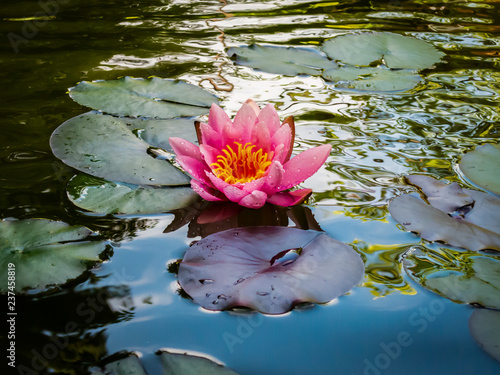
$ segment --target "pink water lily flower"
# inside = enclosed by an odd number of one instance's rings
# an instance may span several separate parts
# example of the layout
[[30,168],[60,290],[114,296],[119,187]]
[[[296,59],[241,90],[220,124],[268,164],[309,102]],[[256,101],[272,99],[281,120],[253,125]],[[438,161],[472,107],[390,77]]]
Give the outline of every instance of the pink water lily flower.
[[254,101],[248,100],[237,113],[233,122],[219,106],[213,104],[210,110],[208,123],[195,123],[200,147],[182,138],[171,137],[169,141],[182,168],[192,176],[191,186],[201,197],[209,201],[231,201],[248,208],[260,208],[267,202],[282,206],[290,206],[303,202],[311,193],[311,189],[289,190],[315,173],[325,162],[331,150],[331,145],[323,145],[305,151],[290,159],[295,133],[293,117],[288,117],[281,125],[278,114],[272,105],[268,104],[261,111]]

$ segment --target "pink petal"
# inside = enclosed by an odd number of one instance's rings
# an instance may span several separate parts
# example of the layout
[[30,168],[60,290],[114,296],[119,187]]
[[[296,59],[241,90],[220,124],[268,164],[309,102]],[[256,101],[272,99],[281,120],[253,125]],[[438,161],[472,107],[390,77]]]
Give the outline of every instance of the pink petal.
[[221,152],[217,149],[209,145],[205,144],[201,144],[199,148],[202,158],[206,164],[210,167],[211,164],[217,162],[217,156],[221,154]]
[[202,162],[202,156],[200,150],[198,146],[188,141],[181,138],[174,137],[170,137],[169,142],[173,150],[177,156],[188,156],[196,159]]
[[219,178],[211,171],[210,172],[206,172],[206,175],[209,179],[211,183],[217,189],[222,192],[227,186],[230,186],[230,184]]
[[291,139],[290,146],[289,146],[287,154],[285,156],[283,163],[287,162],[290,158],[292,153],[293,147],[293,143],[295,139],[295,125],[293,116],[288,116],[284,121],[282,125],[282,127],[286,125],[290,126],[291,134]]
[[262,188],[265,183],[265,176],[262,177],[245,183],[244,182],[243,190],[248,191],[246,192],[250,193],[255,190],[262,190]]
[[284,175],[285,171],[283,165],[278,161],[274,161],[270,166],[266,176],[263,178],[265,182],[264,186],[260,189],[269,195],[273,195],[275,193],[280,190],[279,187]]
[[208,185],[211,185],[210,180],[206,178],[206,173],[209,169],[205,163],[194,158],[187,156],[178,156],[176,160],[181,165],[183,169],[195,179]]
[[282,164],[284,164],[285,161],[284,161],[287,154],[285,152],[285,148],[284,144],[278,144],[274,150],[274,154],[272,158],[273,161],[278,161]]
[[279,192],[267,198],[267,202],[277,205],[287,207],[296,205],[301,203],[307,199],[311,195],[312,191],[311,189],[302,189],[289,192]]
[[314,174],[324,163],[328,157],[331,149],[331,145],[323,145],[307,150],[292,158],[284,164],[284,168],[285,172],[279,190],[286,190],[302,182]]
[[202,140],[202,144],[206,144],[211,146],[220,150],[223,148],[222,145],[222,138],[220,134],[221,133],[218,133],[207,124],[203,123],[200,124],[200,129]]
[[[250,125],[253,127],[257,121],[257,116],[260,110],[254,101],[250,101],[254,104],[250,104],[248,101],[244,103],[236,115],[233,121],[235,127],[239,129],[244,129]],[[257,108],[253,107],[257,106]]]
[[241,199],[250,194],[249,192],[242,190],[237,187],[233,185],[229,185],[224,188],[223,192],[226,197],[231,201],[236,203],[240,202]]
[[224,200],[214,195],[220,192],[200,182],[195,180],[191,180],[191,186],[196,193],[200,195],[203,199],[210,201],[221,201]]
[[258,116],[258,122],[262,122],[265,123],[271,135],[273,135],[280,127],[280,121],[279,116],[276,110],[272,104],[268,104],[263,108]]
[[221,137],[222,141],[222,145],[234,144],[233,143],[233,142],[237,142],[242,143],[242,129],[236,127],[231,123],[225,125],[222,131]]
[[266,153],[270,151],[271,142],[269,130],[264,122],[259,122],[253,128],[250,142],[257,146],[256,152],[261,147]]
[[210,127],[218,133],[221,134],[225,126],[232,125],[232,121],[231,120],[224,110],[217,105],[216,104],[212,104],[209,114],[208,125],[209,123]]
[[259,106],[258,106],[256,102],[251,99],[247,99],[245,103],[246,104],[250,105],[251,107],[255,112],[257,116],[259,115],[260,111],[261,111]]
[[256,209],[261,208],[265,203],[268,195],[261,191],[257,190],[256,190],[249,194],[243,198],[237,203],[240,205],[249,208]]
[[293,144],[292,133],[289,124],[285,124],[280,127],[278,131],[275,132],[271,140],[271,149],[276,149],[279,145],[283,144],[282,156],[280,154],[280,162],[284,163],[287,155],[288,155],[290,150],[293,148]]

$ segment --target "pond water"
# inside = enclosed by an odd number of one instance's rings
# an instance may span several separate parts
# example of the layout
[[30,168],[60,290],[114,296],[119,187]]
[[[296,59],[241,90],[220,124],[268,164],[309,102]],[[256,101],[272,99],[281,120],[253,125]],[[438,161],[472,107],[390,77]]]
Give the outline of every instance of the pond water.
[[[120,351],[137,351],[148,374],[161,373],[154,351],[164,348],[214,357],[240,374],[499,374],[500,364],[485,353],[471,337],[468,321],[474,307],[452,302],[425,290],[408,277],[400,264],[404,253],[413,246],[440,247],[402,229],[388,213],[387,204],[396,195],[413,190],[401,177],[411,173],[424,173],[468,186],[456,167],[462,154],[485,142],[497,143],[500,136],[500,3],[496,1],[302,1],[214,1],[156,0],[108,2],[96,1],[3,1],[1,5],[0,78],[2,85],[0,109],[3,118],[0,135],[0,218],[46,218],[86,226],[113,240],[104,262],[68,285],[37,295],[17,295],[16,362],[39,373],[85,374],[103,358]],[[180,293],[176,274],[167,267],[185,254],[190,243],[218,229],[188,225],[163,233],[174,220],[174,213],[136,216],[107,216],[85,213],[68,202],[65,187],[75,171],[52,156],[48,137],[62,122],[87,111],[67,95],[68,88],[83,80],[113,79],[124,76],[177,78],[198,85],[218,96],[224,108],[232,117],[248,97],[261,105],[273,103],[281,117],[295,116],[296,132],[295,153],[327,142],[333,149],[323,169],[300,186],[313,189],[312,199],[299,216],[309,215],[308,228],[320,228],[333,238],[348,243],[364,257],[366,273],[361,283],[346,295],[322,306],[301,306],[285,314],[274,316],[244,311],[208,312]],[[255,43],[314,48],[333,36],[359,30],[388,31],[416,37],[434,45],[445,54],[442,62],[422,73],[425,82],[405,93],[374,93],[339,90],[319,77],[302,76],[288,77],[236,65],[227,57],[227,48]],[[64,343],[53,353],[55,339]]]

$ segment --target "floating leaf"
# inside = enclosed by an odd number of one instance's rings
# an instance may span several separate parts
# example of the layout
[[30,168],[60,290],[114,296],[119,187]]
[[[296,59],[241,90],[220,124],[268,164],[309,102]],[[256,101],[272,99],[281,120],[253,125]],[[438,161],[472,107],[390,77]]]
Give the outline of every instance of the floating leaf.
[[406,272],[417,282],[424,287],[455,302],[481,305],[490,308],[500,308],[500,258],[471,252],[462,253],[442,248],[438,251],[425,251],[418,248],[409,252],[403,262]]
[[228,50],[228,55],[234,59],[237,64],[247,66],[267,72],[289,76],[295,76],[301,74],[316,75],[320,75],[324,69],[330,69],[338,67],[337,64],[330,60],[320,52],[313,49],[271,46],[262,46],[255,44],[249,46],[233,47]]
[[160,188],[148,186],[144,186],[116,183],[85,175],[77,175],[71,179],[67,187],[68,196],[72,203],[81,208],[90,211],[107,214],[143,214],[165,212],[186,207],[197,198],[197,194],[189,187],[164,187]]
[[[165,160],[153,157],[151,150],[161,146],[167,148],[164,144],[154,137],[152,132],[146,131],[150,138],[156,139],[159,143],[149,144],[135,135],[141,131],[136,129],[141,123],[137,121],[132,123],[128,120],[100,114],[93,112],[88,112],[66,121],[53,132],[50,142],[53,153],[66,164],[76,169],[97,177],[139,185],[183,185],[189,183],[189,177]],[[165,123],[165,131],[167,135],[170,129],[176,126],[187,126],[186,120],[170,120]],[[151,122],[144,122],[145,126]]]
[[98,255],[107,248],[106,242],[100,241],[90,241],[88,237],[94,232],[82,226],[71,226],[65,223],[43,219],[28,219],[19,221],[0,221],[0,265],[4,271],[2,273],[0,291],[4,292],[8,290],[7,275],[8,264],[12,263],[15,267],[15,290],[19,291],[29,288],[36,288],[42,290],[51,285],[64,283],[79,276],[88,269],[90,265],[100,260]]
[[340,61],[351,65],[364,66],[368,66],[372,63],[383,60],[387,67],[393,69],[408,69],[419,70],[432,67],[435,64],[439,62],[444,54],[427,42],[411,37],[401,35],[387,32],[367,32],[355,34],[345,34],[325,41],[321,48],[331,59]]
[[218,103],[218,98],[201,88],[178,80],[171,80],[154,77],[148,79],[125,77],[117,80],[88,82],[83,81],[69,90],[70,97],[80,104],[106,113],[125,116],[141,116],[159,118],[169,118],[195,116],[207,113],[212,103]]
[[420,188],[426,196],[427,201],[434,207],[446,213],[451,213],[464,206],[471,205],[474,201],[471,196],[464,192],[460,186],[456,182],[449,184],[445,181],[437,180],[429,176],[423,175],[409,175],[407,178],[410,183]]
[[347,292],[359,282],[364,272],[364,266],[360,257],[352,248],[320,232],[283,227],[267,227],[263,226],[231,229],[208,236],[193,245],[187,252],[179,267],[179,282],[186,292],[199,304],[208,310],[222,310],[237,306],[246,306],[264,313],[277,314],[289,311],[295,305],[302,302],[327,302]]
[[[173,353],[162,350],[157,352],[161,363],[164,375],[238,375],[234,371],[207,358],[185,354]],[[135,353],[120,353],[120,356],[126,355],[125,357],[113,361],[106,364],[101,368],[92,369],[91,375],[105,375],[109,374],[118,375],[148,375],[142,366],[141,361]]]
[[[451,185],[447,187],[440,183],[435,183],[433,187],[439,186],[447,192],[448,196],[445,202],[434,199],[429,200],[429,202],[443,209],[449,209],[456,208],[454,212],[441,211],[408,194],[397,197],[389,204],[389,213],[408,230],[419,233],[421,237],[429,241],[441,240],[451,245],[468,249],[475,251],[485,249],[493,249],[500,250],[500,198],[479,191],[463,189]],[[430,177],[409,177],[412,183],[422,185],[427,193],[431,194],[431,198],[439,197],[441,193],[429,192],[431,188]],[[466,200],[465,195],[470,197]],[[467,205],[461,206],[464,202]]]
[[475,309],[470,318],[469,323],[470,332],[472,336],[481,347],[484,350],[494,358],[500,362],[500,311],[496,311],[485,309]]
[[326,70],[323,73],[323,78],[334,83],[336,88],[350,89],[364,91],[405,91],[413,88],[419,84],[422,80],[421,76],[410,70],[393,70],[383,67],[363,67],[365,68],[344,66],[339,68]]
[[238,374],[228,368],[214,362],[206,358],[184,354],[174,353],[170,353],[166,351],[159,352],[161,360],[164,374],[173,375],[236,375]]
[[500,195],[500,145],[489,144],[485,144],[464,155],[459,165],[461,170],[467,179],[486,190]]

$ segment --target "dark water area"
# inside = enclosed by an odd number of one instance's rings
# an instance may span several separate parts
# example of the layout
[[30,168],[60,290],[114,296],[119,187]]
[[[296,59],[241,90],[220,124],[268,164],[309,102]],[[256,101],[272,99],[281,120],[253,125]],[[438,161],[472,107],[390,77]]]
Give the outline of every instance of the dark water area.
[[[390,198],[413,189],[402,178],[410,173],[423,173],[468,185],[456,166],[461,156],[478,145],[498,142],[500,135],[500,1],[487,1],[215,1],[156,0],[111,2],[71,0],[29,1],[3,0],[0,6],[0,118],[0,219],[45,218],[88,227],[111,241],[101,263],[78,278],[41,294],[16,295],[16,363],[37,373],[85,374],[105,357],[121,351],[137,351],[148,374],[162,373],[154,351],[163,349],[202,354],[216,359],[240,374],[495,374],[500,373],[500,364],[486,354],[472,338],[467,324],[474,307],[456,303],[423,289],[406,275],[401,263],[405,251],[418,245],[437,250],[442,244],[430,244],[413,234],[402,230],[386,209]],[[324,230],[329,236],[351,245],[362,257],[366,268],[364,279],[350,292],[325,305],[300,306],[285,314],[274,316],[245,311],[208,312],[185,296],[169,266],[182,258],[191,242],[222,229],[189,223],[199,208],[200,200],[183,212],[128,216],[91,214],[72,205],[66,194],[66,184],[77,172],[53,156],[49,143],[50,135],[63,122],[89,110],[70,99],[67,90],[81,81],[110,80],[125,76],[175,78],[202,87],[221,98],[221,105],[232,117],[248,97],[260,104],[274,103],[281,119],[294,115],[296,127],[295,153],[322,144],[332,144],[332,153],[319,172],[300,186],[313,189],[313,196],[299,217],[307,228]],[[276,75],[233,64],[226,49],[253,43],[315,48],[334,35],[366,30],[394,32],[427,41],[445,54],[439,65],[421,72],[424,82],[408,92],[387,94],[339,90],[319,77]],[[264,224],[295,226],[285,212],[270,220],[266,213],[241,217],[238,226]],[[1,341],[8,344],[5,327],[0,334]],[[186,225],[176,225],[175,218],[184,217]]]

